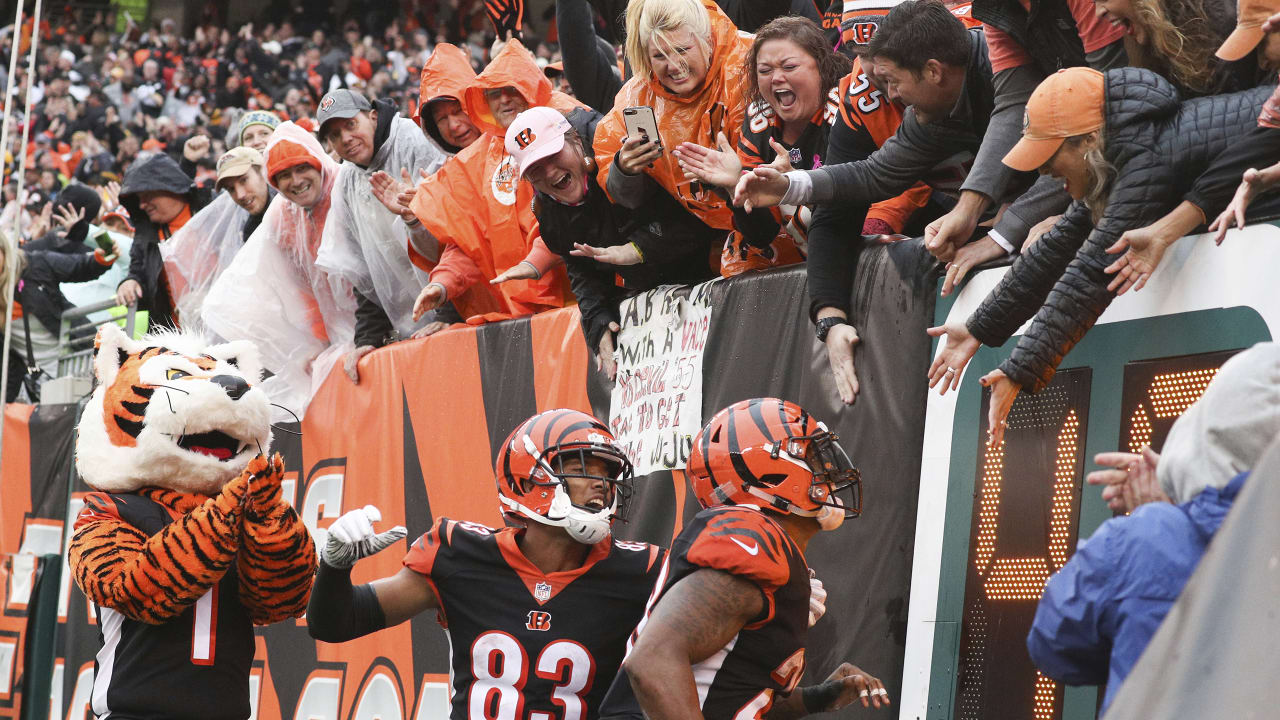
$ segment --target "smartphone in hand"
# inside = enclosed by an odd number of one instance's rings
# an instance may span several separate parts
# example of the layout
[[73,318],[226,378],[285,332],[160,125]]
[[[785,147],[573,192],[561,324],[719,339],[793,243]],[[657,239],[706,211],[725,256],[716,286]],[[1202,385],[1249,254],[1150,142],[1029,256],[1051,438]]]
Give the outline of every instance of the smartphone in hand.
[[94,236],[94,242],[105,254],[110,255],[114,250],[114,245],[109,233],[106,229],[102,229]]
[[651,106],[633,106],[623,109],[623,116],[628,138],[641,137],[655,142],[662,148],[662,141],[659,133],[655,115]]

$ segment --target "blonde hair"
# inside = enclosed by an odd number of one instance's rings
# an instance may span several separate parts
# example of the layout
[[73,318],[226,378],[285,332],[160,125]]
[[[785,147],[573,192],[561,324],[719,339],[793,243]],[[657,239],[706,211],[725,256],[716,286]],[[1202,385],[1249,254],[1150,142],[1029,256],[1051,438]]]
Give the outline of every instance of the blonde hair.
[[652,76],[649,43],[656,43],[663,54],[671,58],[672,43],[668,34],[685,28],[691,32],[708,58],[712,55],[711,38],[711,23],[709,13],[698,0],[631,0],[626,9],[626,28],[625,53],[633,73],[640,76]]
[[[1110,192],[1116,169],[1104,157],[1105,137],[1105,125],[1096,131],[1096,141],[1084,152],[1083,157],[1088,175],[1089,188],[1082,202],[1090,209],[1092,221],[1096,225],[1100,222],[1108,206]],[[1078,146],[1087,141],[1089,134],[1083,134],[1067,138],[1063,146],[1069,145]]]
[[16,266],[13,271],[15,298],[16,300],[16,286],[21,280],[27,264],[26,253],[9,241],[7,234],[0,234],[0,252],[3,256],[3,262],[0,262],[0,328],[4,328],[11,313],[7,305],[9,285],[10,262]]

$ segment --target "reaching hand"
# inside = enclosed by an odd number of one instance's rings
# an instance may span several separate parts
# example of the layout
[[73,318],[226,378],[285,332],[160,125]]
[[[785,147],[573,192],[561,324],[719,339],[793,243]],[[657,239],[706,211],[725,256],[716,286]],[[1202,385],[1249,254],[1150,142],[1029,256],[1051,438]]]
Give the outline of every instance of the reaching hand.
[[358,366],[359,361],[366,355],[372,352],[375,348],[370,345],[363,345],[349,352],[344,356],[343,363],[344,372],[354,384],[358,384],[360,381]]
[[616,379],[617,369],[617,364],[614,357],[615,345],[614,336],[620,329],[616,322],[610,322],[607,331],[601,335],[596,356],[597,370],[602,372],[612,381]]
[[33,217],[27,229],[32,239],[42,237],[52,226],[51,220],[52,216],[52,203],[45,203],[39,214]]
[[373,524],[381,521],[380,511],[374,505],[367,505],[362,508],[345,513],[329,527],[327,540],[322,555],[322,560],[328,565],[336,569],[346,569],[352,567],[358,560],[375,554],[397,542],[407,536],[407,529],[403,526],[397,526],[381,533],[376,533]]
[[989,429],[989,444],[994,446],[1002,442],[1007,423],[1006,419],[1013,403],[1021,388],[1018,384],[1008,378],[1004,371],[997,368],[979,380],[982,385],[989,388],[991,392],[988,421]]
[[429,282],[422,290],[415,301],[412,318],[416,323],[425,313],[438,307],[444,302],[447,294],[445,287],[437,282]]
[[400,202],[407,192],[411,200],[414,189],[407,169],[402,169],[402,181],[398,181],[384,171],[378,171],[371,176],[369,182],[374,195],[390,212],[399,216],[405,221],[411,223],[416,222],[416,216],[409,208],[408,203]]
[[834,700],[817,709],[818,713],[838,710],[851,704],[856,700],[861,700],[862,706],[879,708],[891,704],[887,691],[881,681],[858,667],[849,663],[842,663],[819,688],[823,695],[837,691]]
[[66,204],[57,208],[56,212],[54,212],[54,219],[58,226],[58,232],[60,236],[65,238],[73,226],[85,218],[85,207],[76,208],[70,204]]
[[929,368],[930,388],[938,387],[939,395],[943,395],[950,389],[958,388],[965,367],[982,344],[973,336],[962,321],[929,328],[925,331],[932,337],[944,338],[941,349]]
[[636,175],[643,171],[661,157],[663,149],[660,140],[656,141],[642,136],[634,138],[627,138],[618,152],[616,164],[626,175]]
[[447,328],[449,324],[442,321],[434,321],[414,331],[411,335],[411,339],[419,339],[427,337]]
[[957,207],[936,219],[925,228],[924,241],[926,249],[940,261],[951,262],[958,250],[967,243],[977,225],[978,216],[972,214],[965,208]]
[[535,279],[539,278],[540,274],[535,266],[531,263],[527,261],[523,261],[502,272],[490,282],[491,286],[514,280]]
[[574,249],[569,253],[573,256],[591,258],[603,263],[622,266],[638,264],[643,261],[640,253],[633,243],[600,248],[581,243],[574,243]]
[[810,581],[809,622],[809,627],[813,627],[826,613],[825,601],[827,597],[827,593],[821,580],[817,578],[815,572],[811,569],[809,571]]
[[121,188],[120,182],[115,181],[109,181],[105,188],[105,196],[101,208],[100,216],[116,210],[119,206],[119,195]]
[[1150,502],[1172,502],[1160,487],[1156,473],[1160,456],[1145,445],[1139,453],[1112,452],[1100,453],[1094,457],[1094,462],[1107,468],[1089,473],[1085,479],[1088,484],[1105,486],[1102,491],[1102,498],[1113,512],[1129,513],[1142,504]]
[[1144,287],[1151,273],[1155,270],[1167,248],[1177,238],[1165,238],[1154,225],[1144,227],[1127,231],[1106,251],[1110,254],[1125,253],[1105,269],[1104,273],[1117,275],[1108,285],[1108,290],[1115,292],[1117,296],[1122,295],[1131,288],[1136,292]]
[[1025,238],[1021,249],[1024,253],[1039,240],[1041,236],[1053,228],[1061,218],[1061,214],[1048,217],[1035,225],[1030,229],[1026,238]]
[[1246,170],[1232,200],[1208,228],[1211,231],[1216,231],[1215,242],[1220,245],[1225,238],[1227,232],[1233,225],[1238,229],[1244,229],[1246,211],[1252,201],[1267,183],[1264,172],[1251,168]]
[[741,160],[723,132],[717,134],[717,149],[712,149],[690,142],[684,142],[673,151],[686,179],[699,181],[705,184],[731,189],[735,186],[742,171]]
[[142,290],[139,283],[135,280],[131,279],[127,279],[118,286],[116,295],[117,303],[124,306],[132,306],[142,297]]
[[790,180],[782,173],[770,166],[761,166],[743,174],[739,179],[734,190],[733,201],[735,205],[741,206],[749,212],[757,208],[772,207],[779,205],[790,184]]
[[1005,250],[988,235],[981,238],[962,247],[954,253],[952,261],[947,264],[944,282],[941,292],[941,296],[947,296],[961,283],[963,279],[972,268],[992,260],[1005,256]]
[[848,405],[855,403],[859,390],[859,385],[854,363],[855,347],[861,341],[856,330],[851,324],[840,324],[830,328],[825,342],[829,363],[841,401]]
[[285,465],[280,453],[275,453],[269,461],[261,454],[250,462],[245,472],[249,474],[247,478],[247,501],[253,518],[263,518],[283,503],[282,484],[285,473]]

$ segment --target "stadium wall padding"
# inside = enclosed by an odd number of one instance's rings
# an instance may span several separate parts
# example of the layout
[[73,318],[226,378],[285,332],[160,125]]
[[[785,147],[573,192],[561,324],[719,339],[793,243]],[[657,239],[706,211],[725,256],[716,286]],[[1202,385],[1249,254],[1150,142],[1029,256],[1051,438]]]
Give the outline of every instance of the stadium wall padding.
[[[713,310],[703,366],[703,419],[740,398],[771,395],[798,402],[835,431],[863,476],[864,516],[812,541],[808,560],[828,588],[827,615],[810,634],[806,683],[822,679],[840,662],[848,660],[883,679],[895,699],[900,688],[909,591],[930,342],[924,331],[933,313],[933,287],[919,243],[907,242],[864,250],[855,282],[855,319],[861,338],[855,359],[862,392],[854,406],[843,406],[835,392],[824,347],[816,342],[809,321],[805,271],[799,267],[712,283]],[[346,511],[369,503],[380,507],[385,525],[405,524],[414,539],[440,516],[501,526],[492,477],[494,453],[516,424],[538,410],[572,406],[608,420],[609,387],[582,340],[576,308],[490,325],[452,329],[427,339],[401,343],[365,357],[358,386],[336,370],[308,408],[299,436],[277,430],[273,442],[289,467],[284,493],[315,533]],[[440,717],[447,694],[448,644],[434,617],[425,614],[401,626],[338,646],[312,641],[302,619],[259,629],[251,688],[256,720]],[[51,537],[66,543],[65,517],[75,517],[85,488],[72,473],[75,406],[7,407],[5,452],[0,497],[0,552],[4,553],[5,602],[0,639],[21,648],[27,632],[26,607],[11,602],[18,549],[39,553]],[[64,570],[61,582],[50,709],[54,718],[92,718],[86,706],[99,639],[91,608]],[[698,508],[681,470],[654,473],[638,479],[629,519],[615,529],[618,537],[666,544]],[[363,583],[399,570],[403,545],[358,563],[352,579]],[[19,650],[8,678],[0,677],[0,718],[19,717],[22,664]],[[872,716],[855,705],[840,717]]]

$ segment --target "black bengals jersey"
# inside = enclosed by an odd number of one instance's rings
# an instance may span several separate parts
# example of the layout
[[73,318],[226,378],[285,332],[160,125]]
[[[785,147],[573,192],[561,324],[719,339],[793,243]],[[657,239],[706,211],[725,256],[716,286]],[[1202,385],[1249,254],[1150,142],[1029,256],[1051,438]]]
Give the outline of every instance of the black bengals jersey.
[[[708,720],[757,720],[764,717],[772,705],[775,693],[790,694],[804,673],[810,590],[808,570],[803,553],[778,524],[758,510],[741,506],[721,506],[701,511],[678,535],[661,570],[655,590],[634,637],[642,635],[649,614],[673,585],[699,569],[709,568],[731,573],[758,585],[765,604],[759,616],[752,620],[721,650],[692,667],[702,714]],[[619,673],[601,709],[602,719],[644,718],[624,670]]]
[[412,545],[402,564],[429,579],[440,603],[439,619],[451,642],[452,720],[595,720],[600,703],[622,661],[627,638],[641,618],[664,555],[662,548],[644,543],[606,539],[592,547],[581,569],[544,575],[518,550],[516,528],[495,530],[482,525],[442,518]]
[[[245,718],[250,715],[249,676],[255,650],[252,619],[239,599],[239,580],[233,564],[215,587],[177,617],[160,624],[150,624],[128,618],[119,611],[95,604],[101,647],[96,657],[91,706],[95,716],[126,720],[159,720],[169,718],[188,718],[192,720],[215,720]],[[150,536],[161,532],[173,519],[168,508],[138,493],[106,494],[112,503],[97,507]]]

